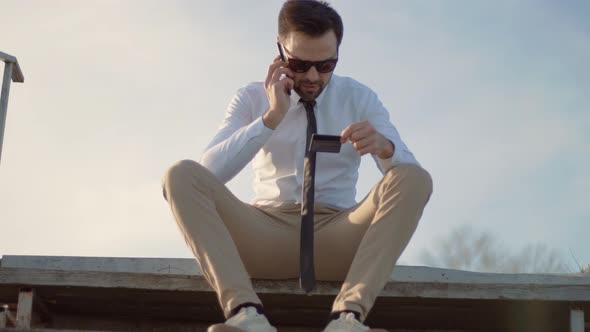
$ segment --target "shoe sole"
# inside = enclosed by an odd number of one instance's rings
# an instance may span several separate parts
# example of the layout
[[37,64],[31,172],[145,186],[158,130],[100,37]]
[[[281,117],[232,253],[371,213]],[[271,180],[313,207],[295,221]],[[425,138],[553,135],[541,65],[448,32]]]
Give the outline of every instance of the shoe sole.
[[207,330],[207,332],[243,332],[245,331],[241,329],[236,327],[225,324],[217,324],[210,326]]

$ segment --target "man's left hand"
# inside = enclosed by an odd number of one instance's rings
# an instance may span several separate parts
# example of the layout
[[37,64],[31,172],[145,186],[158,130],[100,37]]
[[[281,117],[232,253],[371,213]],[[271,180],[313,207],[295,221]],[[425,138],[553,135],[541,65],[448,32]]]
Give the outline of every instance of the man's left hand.
[[349,140],[355,149],[361,156],[370,153],[376,155],[382,159],[386,159],[392,157],[394,153],[394,146],[391,141],[390,141],[376,130],[368,121],[364,121],[360,122],[354,123],[344,129],[341,134],[341,142],[342,144]]

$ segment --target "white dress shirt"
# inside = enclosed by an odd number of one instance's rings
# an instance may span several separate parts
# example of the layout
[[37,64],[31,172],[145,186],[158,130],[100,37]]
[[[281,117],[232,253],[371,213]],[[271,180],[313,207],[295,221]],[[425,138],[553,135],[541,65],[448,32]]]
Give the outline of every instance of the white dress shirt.
[[[252,203],[257,205],[278,206],[288,203],[300,203],[302,195],[303,169],[303,162],[305,154],[307,119],[305,110],[296,92],[292,90],[291,99],[291,106],[280,124],[273,130],[265,126],[261,117],[270,108],[263,83],[255,82],[240,89],[229,104],[225,118],[213,139],[207,147],[200,161],[207,168],[224,183],[228,182],[246,166],[249,162],[253,160],[255,198]],[[376,130],[392,142],[395,148],[394,155],[388,159],[381,159],[373,155],[379,169],[384,173],[398,163],[411,163],[418,164],[414,156],[401,139],[399,133],[389,119],[389,114],[373,91],[364,85],[350,78],[333,75],[323,92],[316,99],[315,115],[317,120],[317,134],[340,135],[343,129],[353,123],[368,120]],[[315,195],[316,202],[342,208],[347,208],[355,205],[356,186],[361,158],[349,142],[343,144],[340,153],[317,153]]]

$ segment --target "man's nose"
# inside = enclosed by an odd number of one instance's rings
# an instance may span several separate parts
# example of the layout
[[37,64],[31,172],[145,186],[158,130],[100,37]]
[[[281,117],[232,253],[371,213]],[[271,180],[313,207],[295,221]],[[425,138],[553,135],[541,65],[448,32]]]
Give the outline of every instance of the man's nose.
[[311,67],[306,73],[305,78],[310,81],[313,82],[319,80],[319,74],[316,69],[315,66],[311,66]]

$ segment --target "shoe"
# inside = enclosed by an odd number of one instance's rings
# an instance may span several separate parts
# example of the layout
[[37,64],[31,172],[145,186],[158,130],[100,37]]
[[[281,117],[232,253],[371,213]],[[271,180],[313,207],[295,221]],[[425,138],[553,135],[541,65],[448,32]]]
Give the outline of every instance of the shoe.
[[265,316],[258,313],[255,307],[244,307],[236,314],[227,320],[225,324],[239,328],[247,332],[277,332],[276,328],[271,325]]
[[356,319],[353,313],[347,312],[342,312],[339,318],[331,321],[323,331],[324,332],[362,332],[369,331],[369,327],[364,325]]

